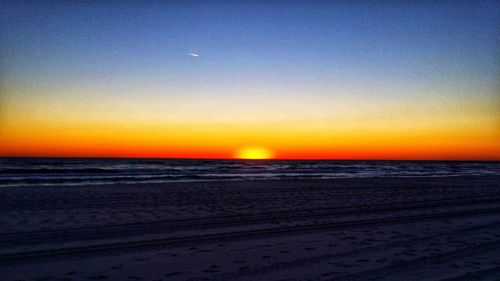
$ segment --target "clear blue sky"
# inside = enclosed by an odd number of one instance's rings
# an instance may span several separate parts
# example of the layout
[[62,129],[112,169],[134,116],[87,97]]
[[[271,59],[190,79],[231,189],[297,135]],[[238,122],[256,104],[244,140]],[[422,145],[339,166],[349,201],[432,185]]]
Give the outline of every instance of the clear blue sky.
[[[76,120],[88,116],[103,120],[118,119],[128,111],[153,122],[188,122],[194,112],[199,112],[215,126],[232,118],[237,111],[256,118],[236,118],[236,122],[274,122],[294,114],[315,124],[324,123],[326,119],[349,120],[383,118],[384,104],[391,103],[423,127],[440,120],[437,108],[449,113],[450,120],[462,115],[476,116],[478,111],[487,112],[487,117],[481,119],[485,129],[493,133],[498,103],[500,1],[368,1],[172,1],[164,3],[160,1],[113,1],[103,4],[98,1],[49,1],[43,4],[30,1],[1,1],[0,20],[0,68],[3,105],[7,108],[4,119],[15,119],[15,112],[36,112],[34,119],[42,119],[52,114],[62,118],[66,104],[75,111],[88,111],[87,115],[68,117]],[[118,102],[141,104],[116,109],[115,115],[91,106],[96,103],[113,104]],[[431,117],[419,117],[415,105],[420,103]],[[476,117],[471,118],[454,127],[469,126]],[[245,107],[253,98],[260,103],[253,108]],[[165,105],[165,115],[158,114],[158,104]],[[329,109],[343,116],[328,115]],[[271,104],[286,104],[285,109]],[[360,106],[361,115],[355,108],[344,108]],[[197,59],[188,53],[200,54]],[[227,109],[230,115],[219,113]],[[401,130],[410,130],[410,125]]]
[[196,75],[232,80],[236,72],[267,81],[270,75],[279,80],[306,79],[312,75],[316,79],[327,79],[331,73],[342,76],[371,76],[415,83],[420,81],[438,83],[468,80],[495,83],[499,59],[498,49],[499,39],[498,33],[500,6],[497,1],[443,1],[439,4],[423,1],[418,4],[402,4],[397,1],[333,1],[268,1],[261,1],[262,4],[249,4],[257,1],[198,2],[175,1],[171,4],[144,4],[140,1],[125,1],[125,5],[116,1],[106,4],[74,4],[70,2],[49,1],[45,4],[24,4],[20,1],[4,2],[1,14],[1,39],[3,75],[10,79],[30,79],[53,80],[55,76],[72,79],[108,79],[116,76],[138,78],[142,76],[159,75],[191,71],[191,66],[184,63],[186,53],[192,52],[199,53],[203,59]]

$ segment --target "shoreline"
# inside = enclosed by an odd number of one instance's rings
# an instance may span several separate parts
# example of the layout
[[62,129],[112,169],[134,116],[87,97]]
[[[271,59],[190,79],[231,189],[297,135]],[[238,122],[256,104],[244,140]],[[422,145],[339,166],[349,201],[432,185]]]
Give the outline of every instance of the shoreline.
[[500,175],[488,174],[483,175],[444,175],[402,176],[368,176],[350,177],[352,176],[329,178],[294,178],[284,179],[280,178],[272,179],[215,179],[211,180],[207,179],[195,180],[177,180],[157,182],[126,182],[104,183],[66,184],[57,185],[51,184],[16,185],[4,186],[0,185],[0,189],[9,188],[62,188],[85,187],[100,187],[119,186],[123,185],[128,186],[133,186],[137,185],[146,186],[157,187],[165,185],[172,185],[183,184],[190,185],[200,183],[200,184],[209,183],[242,182],[267,183],[294,182],[325,181],[325,182],[336,181],[351,181],[394,180],[416,180],[428,178],[435,179],[452,179],[456,178],[467,179],[473,179],[498,178],[500,181]]

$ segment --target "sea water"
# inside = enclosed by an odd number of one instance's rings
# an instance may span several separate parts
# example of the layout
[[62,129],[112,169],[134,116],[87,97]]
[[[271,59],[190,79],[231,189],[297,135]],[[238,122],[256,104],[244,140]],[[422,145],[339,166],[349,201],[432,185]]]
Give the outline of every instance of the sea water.
[[136,183],[154,183],[188,181],[240,180],[308,179],[356,178],[361,177],[414,177],[500,175],[500,162],[442,161],[364,161],[332,160],[218,160],[192,159],[107,159],[85,158],[0,158],[0,187],[17,186],[57,186]]

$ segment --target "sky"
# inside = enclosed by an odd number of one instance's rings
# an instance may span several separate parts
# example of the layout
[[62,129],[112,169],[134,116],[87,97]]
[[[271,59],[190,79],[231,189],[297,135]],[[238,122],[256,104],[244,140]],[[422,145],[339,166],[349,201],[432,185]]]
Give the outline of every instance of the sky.
[[284,159],[441,159],[500,160],[500,3],[496,1],[326,1],[181,1],[160,2],[121,1],[102,3],[95,1],[48,1],[44,3],[16,1],[1,1],[0,14],[0,156],[131,157],[232,158],[244,147],[266,148],[274,157]]

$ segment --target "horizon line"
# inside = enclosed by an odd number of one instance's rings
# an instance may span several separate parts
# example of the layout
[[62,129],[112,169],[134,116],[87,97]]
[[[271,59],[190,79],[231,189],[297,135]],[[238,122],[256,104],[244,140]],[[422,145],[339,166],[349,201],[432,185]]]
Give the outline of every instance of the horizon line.
[[225,158],[208,158],[186,157],[143,157],[111,156],[104,157],[100,156],[6,156],[0,155],[0,158],[28,158],[51,159],[57,158],[70,159],[146,159],[169,160],[220,160],[243,161],[419,161],[464,162],[500,162],[500,159],[452,159],[399,159],[390,158],[364,159],[335,158],[280,158],[258,159]]

